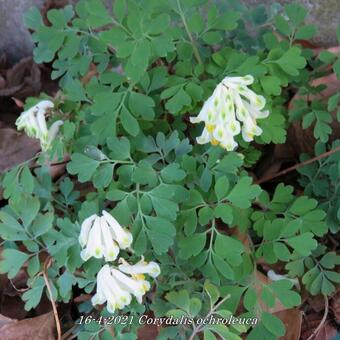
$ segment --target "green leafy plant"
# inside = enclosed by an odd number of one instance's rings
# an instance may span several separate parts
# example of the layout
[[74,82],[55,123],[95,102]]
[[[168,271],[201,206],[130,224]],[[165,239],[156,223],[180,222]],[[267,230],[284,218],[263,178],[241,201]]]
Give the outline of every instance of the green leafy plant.
[[[290,121],[302,119],[304,128],[314,125],[317,155],[325,152],[331,131],[331,114],[338,105],[339,96],[335,95],[327,102],[302,100],[289,112],[286,104],[293,90],[305,95],[319,91],[309,84],[324,71],[323,66],[334,63],[336,73],[338,60],[325,55],[316,57],[299,42],[303,39],[310,39],[316,32],[315,26],[303,24],[307,11],[297,4],[287,5],[280,15],[275,7],[268,13],[262,10],[248,10],[232,2],[221,7],[217,3],[198,0],[145,1],[131,0],[116,0],[109,10],[100,0],[81,0],[76,5],[48,11],[46,25],[37,9],[30,10],[24,18],[35,43],[34,58],[37,63],[52,63],[52,79],[58,79],[60,91],[53,100],[50,118],[64,122],[49,148],[35,157],[36,165],[32,168],[29,160],[6,173],[1,181],[8,204],[0,210],[0,235],[4,242],[0,271],[13,278],[24,265],[29,276],[28,289],[22,296],[27,310],[35,308],[45,293],[54,302],[70,302],[79,291],[93,295],[96,288],[96,276],[105,261],[94,257],[84,262],[80,255],[81,248],[78,241],[81,225],[86,218],[105,209],[123,226],[131,231],[133,238],[130,257],[143,256],[160,264],[161,274],[141,305],[135,302],[117,311],[117,315],[137,318],[146,313],[159,317],[186,317],[195,322],[161,327],[159,339],[197,339],[202,333],[205,339],[240,339],[246,332],[248,339],[274,339],[284,335],[285,328],[281,320],[269,311],[279,300],[286,309],[301,305],[300,293],[290,279],[295,277],[312,294],[331,294],[340,278],[334,269],[339,263],[338,256],[321,244],[322,238],[329,232],[337,232],[339,223],[339,153],[299,169],[303,196],[293,186],[282,183],[267,190],[256,184],[250,172],[266,149],[266,144],[284,144]],[[233,151],[227,151],[220,146],[196,144],[195,138],[201,133],[201,127],[192,125],[188,117],[197,116],[206,100],[224,77],[241,77],[251,75],[255,80],[249,87],[264,98],[270,115],[257,123],[263,132],[256,135],[253,143],[238,135],[234,137],[239,147]],[[138,322],[111,324],[96,321],[100,318],[109,318],[110,314],[105,307],[94,306],[87,301],[79,305],[79,315],[91,316],[86,323],[80,320],[75,332],[80,339],[109,338],[111,326],[118,338],[137,339]],[[286,279],[264,282],[258,279],[263,262],[270,266],[280,262],[286,270]],[[213,316],[227,320],[231,316],[256,320],[253,324],[198,324],[197,319],[206,320]],[[60,178],[51,178],[51,164],[66,164],[66,170]],[[27,101],[26,109],[39,102],[38,98]],[[247,24],[256,27],[254,38],[248,30]]]

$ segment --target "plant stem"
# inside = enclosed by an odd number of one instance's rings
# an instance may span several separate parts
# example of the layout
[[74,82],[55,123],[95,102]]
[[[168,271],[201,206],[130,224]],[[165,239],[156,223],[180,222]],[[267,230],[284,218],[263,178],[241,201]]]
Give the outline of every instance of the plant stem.
[[340,151],[340,146],[336,147],[336,148],[319,155],[315,157],[290,167],[277,173],[272,175],[266,176],[256,181],[256,184],[260,184],[281,176],[286,174],[292,171],[296,170],[313,162],[324,158],[329,156],[335,153]]
[[[207,319],[223,304],[226,300],[230,298],[230,295],[227,295],[218,303],[214,306],[206,316],[205,319]],[[193,340],[196,334],[200,332],[204,327],[206,325],[201,325],[199,326],[194,328],[193,332],[190,337],[189,340]]]
[[329,308],[329,304],[328,299],[326,295],[322,295],[324,296],[325,305],[325,309],[323,317],[320,323],[316,329],[313,332],[307,339],[308,340],[310,340],[317,336],[319,332],[324,325],[325,322],[327,318]]
[[192,35],[188,27],[184,13],[181,6],[180,0],[177,0],[177,5],[179,12],[179,14],[183,23],[185,30],[188,36],[192,46],[194,55],[196,59],[199,64],[203,64],[203,63],[196,45]]
[[215,219],[214,220],[213,218],[212,223],[210,230],[211,230],[209,246],[209,259],[211,262],[212,251],[213,245],[214,233],[216,232]]
[[60,340],[61,340],[61,327],[57,309],[55,302],[53,299],[53,295],[51,289],[48,279],[47,272],[48,269],[51,264],[52,259],[50,258],[49,258],[44,262],[43,276],[50,299],[52,306],[54,316],[56,325],[57,333],[57,339]]

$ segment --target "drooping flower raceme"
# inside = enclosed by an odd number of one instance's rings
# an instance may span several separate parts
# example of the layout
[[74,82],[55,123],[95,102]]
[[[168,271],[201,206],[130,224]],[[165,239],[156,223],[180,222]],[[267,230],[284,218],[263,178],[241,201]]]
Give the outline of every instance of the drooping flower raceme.
[[102,304],[107,303],[107,308],[110,313],[114,313],[117,308],[122,309],[131,302],[131,295],[127,291],[122,289],[117,281],[111,272],[110,266],[107,264],[105,264],[98,273],[97,278],[97,287],[96,294],[92,297],[91,301],[93,305]]
[[82,224],[79,238],[79,242],[82,248],[84,248],[81,253],[81,257],[85,261],[92,257],[100,258],[104,257],[106,261],[113,261],[117,258],[120,248],[125,249],[131,245],[132,241],[132,234],[118,223],[116,219],[107,212],[103,210],[102,212],[102,216],[93,215],[85,219]]
[[133,275],[132,276],[132,277],[137,278],[144,278],[143,274],[147,274],[154,278],[158,276],[160,273],[160,269],[159,265],[155,262],[149,262],[149,263],[145,261],[143,255],[141,259],[137,264],[131,265],[128,263],[122,258],[118,259],[121,264],[118,266],[119,270],[127,274]]
[[54,103],[48,100],[43,100],[37,104],[26,111],[22,112],[18,118],[16,122],[17,128],[19,130],[24,130],[29,137],[36,138],[40,140],[41,147],[44,152],[49,149],[59,130],[59,128],[63,123],[63,121],[59,120],[53,123],[49,129],[47,127],[46,119],[45,115],[48,110],[54,107]]
[[[107,264],[102,267],[97,276],[97,290],[91,301],[93,305],[107,303],[107,308],[110,313],[114,313],[115,309],[121,309],[131,303],[132,295],[134,295],[139,303],[142,303],[143,296],[150,288],[150,283],[145,278],[144,274],[148,274],[153,277],[159,276],[160,271],[159,266],[154,262],[146,263],[142,258],[143,264],[139,263],[130,266],[125,260],[124,265],[120,265],[118,269],[111,267]],[[131,274],[131,276],[125,275],[127,274]]]
[[[112,313],[117,309],[121,309],[130,304],[132,299],[133,294],[139,303],[142,303],[143,296],[150,288],[150,284],[145,278],[145,274],[155,278],[160,274],[160,266],[155,262],[145,262],[143,255],[140,261],[133,265],[129,264],[125,259],[120,258],[118,268],[105,264],[100,270],[97,275],[97,284],[96,293],[92,299],[92,304],[94,305],[107,303],[107,310]],[[82,259],[86,261],[91,257],[100,258],[104,257],[105,261],[115,261],[121,249],[125,249],[130,246],[133,240],[132,235],[127,229],[123,228],[111,214],[103,210],[101,217],[95,214],[85,219],[82,224],[79,238],[79,242],[82,248],[81,255]]]
[[233,150],[237,147],[237,143],[233,138],[242,132],[242,138],[248,142],[253,140],[254,136],[258,136],[262,133],[262,129],[258,126],[256,120],[265,118],[269,115],[269,111],[263,111],[266,102],[264,97],[255,93],[247,87],[254,82],[254,78],[250,75],[242,77],[226,77],[218,84],[213,93],[205,102],[198,116],[189,118],[192,123],[197,123],[204,122],[205,126],[201,135],[196,139],[199,144],[211,143],[213,145],[219,145],[229,151]]

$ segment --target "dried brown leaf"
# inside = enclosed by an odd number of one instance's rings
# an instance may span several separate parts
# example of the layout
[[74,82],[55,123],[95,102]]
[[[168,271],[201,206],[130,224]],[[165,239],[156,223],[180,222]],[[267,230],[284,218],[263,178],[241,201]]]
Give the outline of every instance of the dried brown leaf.
[[333,312],[335,320],[339,325],[340,323],[340,290],[338,290],[338,292],[333,296],[331,304],[331,308]]
[[323,296],[323,295],[320,294],[315,296],[310,296],[310,294],[308,294],[307,302],[310,307],[312,311],[319,313],[324,311],[325,307],[325,300]]
[[18,108],[22,109],[24,106],[24,102],[14,97],[12,97],[12,99],[15,103]]
[[55,322],[54,317],[52,312],[50,312],[37,317],[25,319],[20,321],[14,320],[3,325],[0,329],[0,340],[28,340],[26,339],[35,340],[55,340]]
[[254,287],[256,291],[259,298],[259,306],[260,304],[262,310],[270,313],[274,313],[282,311],[287,310],[287,306],[286,308],[278,299],[275,299],[275,305],[271,308],[266,305],[261,299],[262,289],[263,284],[267,285],[271,283],[272,281],[265,275],[259,271],[257,271],[256,274],[257,282]]
[[17,320],[9,318],[1,314],[0,315],[0,328],[10,323],[17,321]]
[[32,61],[34,60],[30,57],[26,57],[28,58],[24,58],[16,64],[11,68],[3,72],[3,77],[5,82],[5,86],[0,89],[0,96],[5,97],[14,95],[19,98],[25,98],[34,95],[38,95],[41,89],[41,72],[39,66]]
[[6,82],[3,76],[0,75],[0,89],[1,89],[5,88],[6,84]]
[[302,313],[299,309],[295,308],[291,309],[289,309],[282,311],[276,312],[274,315],[279,318],[280,318],[283,323],[285,324],[286,332],[284,336],[279,338],[282,340],[296,340],[300,339],[302,320]]
[[1,156],[0,161],[0,174],[18,164],[23,162],[33,157],[40,149],[40,145],[38,140],[29,138],[24,133],[19,133],[13,129],[9,128],[0,128],[0,152]]
[[[138,340],[143,340],[156,339],[159,334],[160,329],[159,326],[155,325],[145,325],[145,326],[138,329],[138,335],[137,333]],[[153,313],[148,313],[148,317],[151,318],[155,317],[154,316]]]
[[327,322],[326,322],[324,326],[323,326],[315,337],[314,340],[332,340],[337,334],[337,330],[334,326]]

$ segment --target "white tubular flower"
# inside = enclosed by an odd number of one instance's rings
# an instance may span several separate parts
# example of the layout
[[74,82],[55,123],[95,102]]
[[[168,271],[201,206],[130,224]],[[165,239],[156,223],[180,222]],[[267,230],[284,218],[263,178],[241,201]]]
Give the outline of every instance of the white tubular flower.
[[286,280],[290,281],[295,285],[298,290],[300,290],[300,286],[299,282],[297,278],[293,279],[288,277],[284,275],[278,274],[273,270],[269,270],[267,273],[267,277],[271,280],[273,281]]
[[247,76],[239,77],[226,77],[223,79],[223,83],[227,86],[230,87],[234,87],[238,85],[243,85],[247,86],[253,84],[254,80],[253,76],[249,75],[245,75]]
[[141,278],[139,279],[135,279],[128,276],[124,274],[120,271],[116,269],[112,268],[111,269],[111,274],[117,281],[117,282],[121,288],[121,289],[125,290],[136,297],[137,301],[142,304],[142,298],[145,293],[150,289],[150,283],[147,281]]
[[36,120],[34,107],[27,111],[23,112],[18,118],[16,121],[17,128],[20,132],[20,130],[24,130],[27,135],[32,138],[35,138],[39,129],[37,120]]
[[130,304],[131,302],[131,294],[121,286],[112,273],[112,270],[109,265],[104,265],[98,273],[97,278],[97,287],[96,294],[92,297],[91,301],[93,305],[102,304],[107,302],[107,308],[110,313],[114,313],[117,308],[121,309]]
[[101,228],[103,244],[104,244],[104,257],[106,261],[114,261],[117,257],[119,253],[119,248],[118,246],[112,237],[109,227],[103,215],[100,219]]
[[51,146],[51,144],[58,132],[59,128],[63,123],[61,120],[54,122],[49,130],[47,127],[45,115],[48,109],[54,108],[54,103],[48,100],[43,100],[28,110],[22,113],[18,118],[16,122],[17,128],[19,130],[24,130],[26,134],[30,137],[40,139],[41,148],[44,151],[48,150]]
[[118,255],[119,251],[119,247],[114,241],[109,228],[104,218],[96,215],[93,215],[84,220],[81,227],[81,231],[79,237],[79,242],[82,248],[85,248],[81,252],[81,256],[84,261],[87,261],[90,257],[100,258],[104,257],[106,261],[112,261],[116,259]]
[[100,217],[96,216],[95,217],[92,224],[92,221],[86,238],[85,235],[89,224],[82,225],[82,229],[80,234],[84,236],[82,238],[87,239],[85,247],[81,252],[81,257],[85,262],[91,257],[99,258],[103,257],[104,249],[104,245],[103,245],[101,228]]
[[[195,123],[204,122],[205,126],[202,132],[201,136],[197,137],[197,143],[202,144],[210,143],[213,145],[219,145],[229,151],[234,150],[237,146],[234,137],[242,132],[242,136],[245,141],[249,142],[253,140],[255,136],[261,135],[262,129],[257,126],[256,120],[265,118],[269,115],[269,111],[263,111],[266,102],[264,97],[255,93],[247,87],[254,82],[254,78],[250,74],[243,77],[226,77],[218,84],[213,93],[206,101],[197,117],[190,117],[190,122]],[[242,129],[240,124],[242,122]]]
[[253,140],[254,138],[254,136],[258,136],[261,135],[262,131],[262,129],[256,125],[256,122],[252,117],[248,116],[244,122],[242,128],[242,136],[245,141],[249,142]]
[[129,231],[120,226],[116,219],[103,209],[102,213],[107,223],[110,228],[111,233],[113,237],[117,242],[119,246],[121,249],[125,249],[130,246],[133,240],[132,235]]
[[124,273],[129,274],[134,278],[140,279],[144,279],[144,275],[142,274],[147,274],[154,278],[156,278],[160,273],[160,269],[159,265],[155,262],[149,262],[149,263],[145,261],[143,255],[138,263],[131,265],[122,258],[119,259],[120,264],[118,268]]
[[127,230],[121,227],[117,221],[110,214],[103,210],[103,216],[92,215],[83,221],[79,238],[79,242],[82,248],[81,256],[84,261],[86,261],[91,257],[99,258],[104,257],[106,261],[114,261],[117,257],[119,253],[119,248],[125,249],[131,245],[133,239],[131,233]]
[[[18,118],[16,123],[18,130],[24,130],[30,136],[36,136],[36,133],[42,128],[38,125],[42,124],[43,129],[45,125],[45,130],[47,130],[44,118],[42,122],[41,115],[44,116],[44,113],[49,109],[54,107],[54,103],[48,100],[43,100],[37,104],[26,111],[22,112]],[[39,123],[38,120],[38,112],[40,113],[39,118]]]
[[36,117],[38,125],[38,130],[39,132],[41,137],[44,136],[46,136],[46,138],[48,134],[47,123],[46,125],[45,114],[45,110],[41,109],[40,108],[37,112]]
[[89,233],[93,224],[94,221],[97,216],[95,215],[91,215],[90,217],[86,218],[83,222],[81,226],[81,231],[78,239],[81,246],[81,247],[85,247],[86,243],[87,244],[89,237]]
[[63,121],[59,120],[53,123],[50,128],[46,134],[41,135],[40,140],[42,149],[45,151],[49,149],[50,148],[53,141],[57,135],[59,130],[59,128],[62,124],[63,126]]

